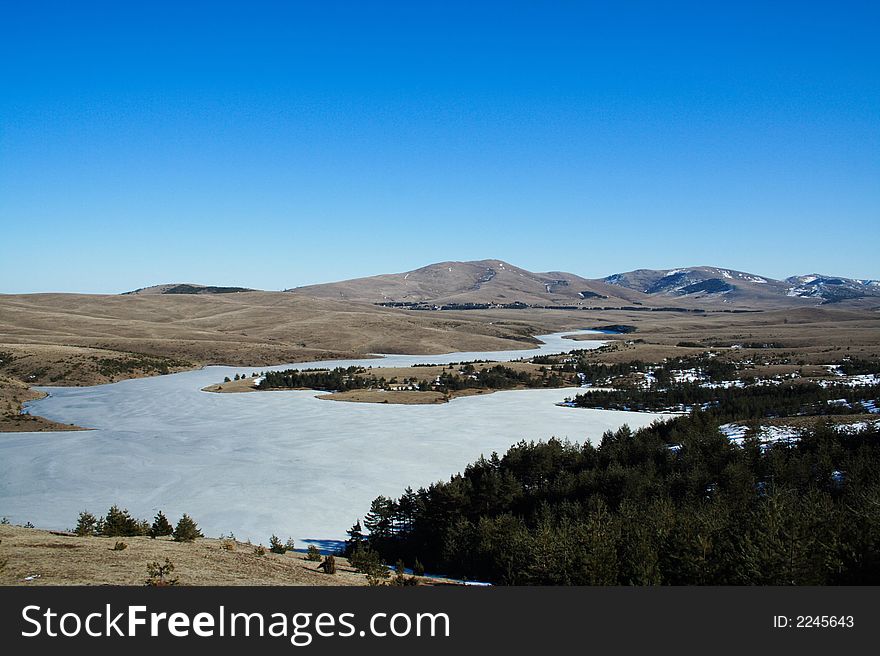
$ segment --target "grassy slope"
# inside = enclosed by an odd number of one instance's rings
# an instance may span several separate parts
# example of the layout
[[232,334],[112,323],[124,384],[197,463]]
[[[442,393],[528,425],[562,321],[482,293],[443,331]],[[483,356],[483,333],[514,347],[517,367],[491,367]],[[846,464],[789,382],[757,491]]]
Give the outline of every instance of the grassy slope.
[[[306,560],[303,553],[255,555],[254,545],[218,539],[199,539],[192,543],[176,543],[168,538],[152,539],[145,537],[120,538],[129,546],[121,551],[113,551],[117,538],[78,537],[41,530],[0,524],[0,564],[6,559],[7,563],[0,571],[0,585],[143,585],[147,576],[147,563],[155,561],[163,563],[166,557],[176,566],[172,576],[179,577],[179,585],[367,585],[366,576],[355,572],[346,559],[337,557],[337,575],[327,575],[316,569],[318,563]],[[434,584],[437,580],[419,579],[421,584]],[[232,542],[234,550],[227,550],[223,545]],[[34,575],[39,577],[29,581],[23,580]]]

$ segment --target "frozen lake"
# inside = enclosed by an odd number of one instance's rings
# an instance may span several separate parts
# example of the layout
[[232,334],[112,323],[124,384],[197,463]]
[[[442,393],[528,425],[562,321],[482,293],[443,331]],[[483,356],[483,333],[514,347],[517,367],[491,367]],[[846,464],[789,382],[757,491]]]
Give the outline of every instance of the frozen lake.
[[337,402],[316,399],[317,391],[279,391],[232,394],[202,393],[201,388],[238,373],[276,369],[361,365],[393,367],[483,359],[503,361],[602,345],[601,341],[570,341],[562,338],[584,330],[542,336],[540,348],[502,352],[454,353],[436,356],[390,355],[381,359],[332,361],[256,368],[211,366],[200,370],[92,387],[42,389],[50,396],[26,405],[31,412],[58,421],[96,429],[92,431],[0,434],[0,513],[15,523],[33,522],[37,527],[62,529],[73,526],[80,510],[103,514],[114,502],[138,516],[151,519],[160,508],[174,521],[185,511],[195,518],[206,535],[234,532],[237,538],[266,543],[273,532],[284,540],[291,535],[300,547],[312,540],[339,540],[377,495],[398,496],[407,485],[417,488],[448,477],[483,454],[502,453],[515,442],[559,437],[574,441],[597,440],[605,430],[628,424],[634,428],[644,426],[662,415],[556,407],[555,403],[574,393],[575,389],[506,391],[458,399],[440,405],[392,405]]

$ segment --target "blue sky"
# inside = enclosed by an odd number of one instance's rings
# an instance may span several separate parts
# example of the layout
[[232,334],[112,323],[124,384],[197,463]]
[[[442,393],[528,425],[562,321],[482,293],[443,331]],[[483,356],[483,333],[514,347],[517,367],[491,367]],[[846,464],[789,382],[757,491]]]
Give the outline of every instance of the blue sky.
[[4,3],[0,12],[0,292],[62,291],[116,292],[161,282],[184,281],[271,289],[409,269],[437,261],[500,258],[533,270],[565,270],[592,278],[638,267],[660,268],[712,264],[778,277],[813,272],[880,279],[880,56],[878,3],[471,2],[296,2]]

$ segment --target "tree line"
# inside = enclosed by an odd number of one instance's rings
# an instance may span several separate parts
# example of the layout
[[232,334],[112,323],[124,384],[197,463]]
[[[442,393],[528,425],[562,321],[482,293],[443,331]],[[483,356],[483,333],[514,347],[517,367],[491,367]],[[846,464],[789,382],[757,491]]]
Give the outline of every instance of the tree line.
[[146,536],[154,538],[171,536],[177,542],[190,542],[203,536],[196,522],[185,512],[174,528],[162,511],[158,511],[152,523],[145,519],[138,519],[132,516],[127,509],[122,509],[114,504],[104,516],[96,516],[84,509],[79,515],[73,532],[78,536],[123,537]]
[[374,375],[364,376],[357,376],[367,371],[362,367],[353,366],[347,368],[339,367],[329,370],[299,370],[293,369],[282,371],[271,371],[265,372],[263,381],[258,385],[259,389],[302,388],[329,391],[342,391],[380,387],[385,387],[387,383],[384,377],[378,378]]
[[605,433],[597,446],[558,441],[517,443],[503,455],[480,459],[455,476],[416,491],[409,488],[398,498],[377,497],[368,514],[349,531],[348,552],[368,551],[387,563],[399,560],[445,574],[503,584],[583,584],[587,585],[708,584],[783,585],[880,584],[880,437],[876,423],[855,433],[843,433],[820,421],[793,444],[760,445],[754,437],[737,447],[718,431],[718,417],[699,411],[634,432],[627,427]]
[[667,386],[644,389],[594,390],[575,396],[572,402],[578,407],[604,409],[659,412],[680,406],[694,406],[702,408],[711,417],[720,421],[803,415],[855,414],[865,412],[860,402],[874,400],[880,396],[880,385],[861,386],[831,385],[824,387],[815,383],[793,382],[776,385],[753,385],[745,387],[705,387],[695,383],[680,383]]

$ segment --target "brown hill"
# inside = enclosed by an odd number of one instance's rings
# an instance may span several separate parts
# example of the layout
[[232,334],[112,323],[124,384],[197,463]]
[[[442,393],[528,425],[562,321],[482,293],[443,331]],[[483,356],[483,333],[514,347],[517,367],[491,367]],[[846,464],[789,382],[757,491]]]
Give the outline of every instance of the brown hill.
[[535,273],[500,260],[436,263],[411,271],[294,288],[286,291],[313,297],[378,304],[462,309],[475,305],[573,306],[591,308],[617,308],[629,306],[652,308],[717,309],[769,309],[807,307],[819,304],[840,303],[857,307],[875,307],[880,305],[880,282],[812,275],[778,280],[761,275],[717,267],[705,266],[663,270],[641,269],[612,275],[602,279],[588,279],[571,273],[556,271]]
[[341,300],[374,303],[432,303],[437,305],[478,303],[507,304],[518,302],[533,305],[560,305],[575,304],[620,306],[641,300],[642,294],[565,272],[535,273],[499,260],[481,260],[464,262],[444,262],[430,265],[411,271],[301,287],[286,290],[300,295]]
[[227,286],[211,286],[189,283],[166,283],[142,288],[124,293],[124,295],[169,294],[218,294],[259,291],[253,289],[241,287]]
[[436,353],[456,351],[526,348],[537,330],[528,323],[508,324],[488,323],[475,316],[458,317],[409,312],[367,304],[335,301],[279,292],[248,292],[232,294],[166,295],[99,295],[61,294],[0,295],[0,353],[10,353],[10,357],[0,357],[0,372],[32,384],[91,384],[212,363],[237,364],[252,366],[370,353]]

